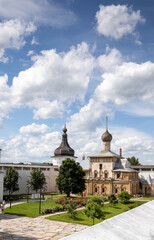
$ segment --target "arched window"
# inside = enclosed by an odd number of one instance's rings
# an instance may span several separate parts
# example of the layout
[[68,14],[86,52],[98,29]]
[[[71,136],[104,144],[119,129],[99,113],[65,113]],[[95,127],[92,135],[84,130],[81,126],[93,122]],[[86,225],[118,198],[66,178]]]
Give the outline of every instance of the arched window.
[[97,178],[98,177],[98,173],[96,169],[94,172],[94,178]]
[[106,169],[104,172],[104,177],[107,178],[108,178],[108,171]]
[[118,193],[118,189],[116,187],[115,192],[116,193]]
[[95,187],[95,192],[97,192],[97,187]]
[[120,178],[120,173],[117,173],[117,178]]

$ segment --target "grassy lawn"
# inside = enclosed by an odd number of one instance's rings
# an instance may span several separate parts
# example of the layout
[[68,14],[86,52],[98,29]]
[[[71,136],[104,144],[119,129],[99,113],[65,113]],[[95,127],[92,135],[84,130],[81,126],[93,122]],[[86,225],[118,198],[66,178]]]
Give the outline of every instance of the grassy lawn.
[[[102,221],[117,215],[124,212],[141,205],[146,202],[142,201],[143,202],[138,201],[132,201],[128,204],[124,204],[120,203],[116,204],[118,205],[112,206],[110,204],[106,204],[103,206],[104,218],[100,220],[99,219],[95,219],[95,224],[96,224]],[[47,219],[57,221],[67,222],[74,223],[82,224],[91,226],[92,224],[92,219],[87,217],[84,212],[84,210],[79,210],[75,219],[70,218],[67,214],[67,213],[60,214],[51,216],[46,218]]]
[[139,198],[140,201],[140,199],[143,200],[150,200],[148,201],[154,200],[154,197],[142,197],[144,198]]
[[[43,214],[39,214],[39,202],[30,202],[28,203],[24,203],[15,205],[11,207],[11,210],[8,206],[8,208],[5,208],[4,213],[16,215],[27,216],[25,217],[30,217],[34,218],[40,215],[42,215]],[[41,210],[45,209],[46,208],[51,208],[56,206],[60,206],[60,205],[55,203],[55,201],[42,201],[41,204]]]

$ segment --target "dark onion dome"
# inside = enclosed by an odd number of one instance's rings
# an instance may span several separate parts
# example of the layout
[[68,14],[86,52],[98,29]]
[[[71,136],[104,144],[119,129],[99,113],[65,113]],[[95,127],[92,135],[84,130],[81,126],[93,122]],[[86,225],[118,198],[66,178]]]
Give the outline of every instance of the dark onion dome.
[[63,155],[70,156],[74,156],[74,151],[69,145],[67,139],[67,135],[66,131],[67,133],[66,123],[63,129],[62,140],[62,141],[59,147],[54,151],[54,155],[57,156]]
[[107,129],[106,132],[104,134],[103,133],[101,137],[103,142],[111,142],[112,140],[112,136],[108,131]]

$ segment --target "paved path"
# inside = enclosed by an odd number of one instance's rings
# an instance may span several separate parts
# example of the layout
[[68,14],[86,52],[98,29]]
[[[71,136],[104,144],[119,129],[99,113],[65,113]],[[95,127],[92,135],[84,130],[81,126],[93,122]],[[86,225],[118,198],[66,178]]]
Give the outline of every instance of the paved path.
[[21,217],[13,215],[5,214],[0,214],[0,240],[38,240],[42,239],[45,240],[57,240],[69,235],[70,234],[77,232],[83,229],[87,228],[87,226],[83,225],[68,223],[53,221],[41,218],[35,218]]

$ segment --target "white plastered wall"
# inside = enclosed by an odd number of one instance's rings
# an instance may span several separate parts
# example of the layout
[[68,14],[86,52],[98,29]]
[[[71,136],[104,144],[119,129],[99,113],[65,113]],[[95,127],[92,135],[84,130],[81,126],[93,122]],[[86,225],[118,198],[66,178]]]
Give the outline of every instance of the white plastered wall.
[[4,201],[3,200],[3,172],[0,172],[0,202]]

